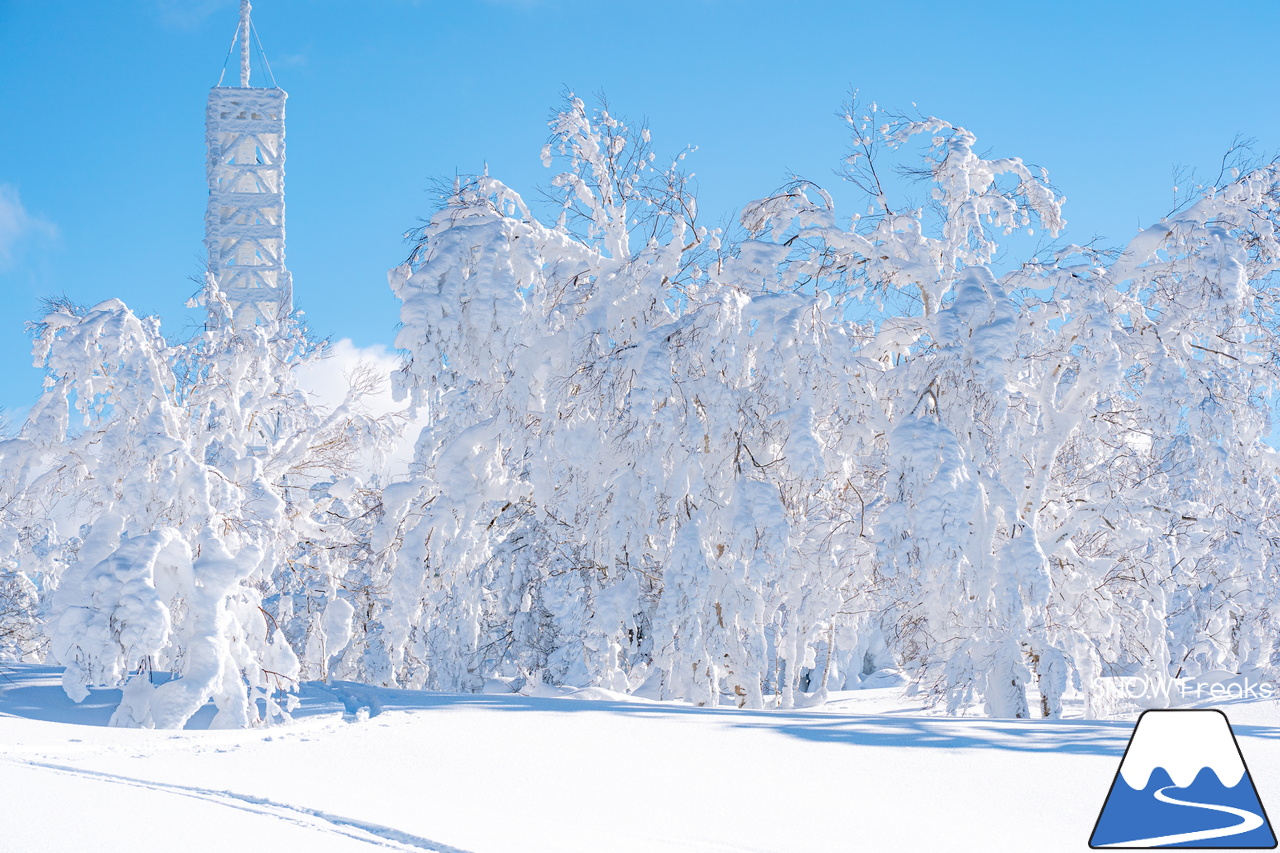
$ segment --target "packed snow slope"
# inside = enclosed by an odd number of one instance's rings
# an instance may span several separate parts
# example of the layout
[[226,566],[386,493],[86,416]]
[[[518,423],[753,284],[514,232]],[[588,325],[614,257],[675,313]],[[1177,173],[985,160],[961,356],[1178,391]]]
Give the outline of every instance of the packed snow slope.
[[[251,730],[204,730],[212,716],[211,704],[183,732],[106,727],[119,692],[95,691],[78,707],[65,698],[56,668],[20,665],[0,674],[0,851],[218,851],[238,849],[250,838],[257,849],[328,851],[394,850],[487,853],[597,853],[601,851],[1083,851],[1124,749],[1133,721],[1003,720],[930,716],[896,687],[840,693],[821,709],[788,712],[701,708],[615,697],[600,689],[542,695],[462,695],[376,689],[348,683],[305,684],[293,723]],[[1280,797],[1280,704],[1256,701],[1221,705],[1231,719],[1264,805]]]

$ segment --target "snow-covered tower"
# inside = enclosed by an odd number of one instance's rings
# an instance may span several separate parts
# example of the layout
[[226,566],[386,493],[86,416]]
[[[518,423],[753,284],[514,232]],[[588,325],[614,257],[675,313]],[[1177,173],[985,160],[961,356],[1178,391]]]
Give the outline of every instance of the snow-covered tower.
[[240,21],[233,47],[239,46],[240,70],[239,87],[217,86],[210,90],[206,115],[208,206],[205,218],[209,273],[214,276],[228,303],[226,309],[207,304],[211,322],[221,322],[227,308],[237,329],[286,316],[292,309],[292,281],[285,265],[285,215],[284,186],[286,93],[276,86],[257,88],[250,87],[250,1],[241,0]]

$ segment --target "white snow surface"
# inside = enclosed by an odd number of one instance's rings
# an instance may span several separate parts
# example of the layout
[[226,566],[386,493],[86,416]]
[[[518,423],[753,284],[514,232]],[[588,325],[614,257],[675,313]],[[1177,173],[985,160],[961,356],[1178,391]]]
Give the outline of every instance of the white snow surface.
[[[293,724],[246,730],[206,730],[213,705],[196,715],[184,732],[106,727],[119,691],[96,690],[78,707],[65,698],[56,668],[24,665],[0,673],[0,851],[227,851],[252,838],[254,848],[316,852],[377,850],[536,853],[703,851],[1083,851],[1131,731],[1132,719],[1108,721],[953,718],[926,715],[897,688],[839,692],[821,709],[782,712],[703,708],[625,698],[600,689],[577,692],[544,687],[537,696],[446,694],[380,689],[349,683],[306,683]],[[1225,705],[1265,803],[1280,790],[1280,705],[1271,701]]]
[[1151,711],[1142,716],[1120,770],[1129,787],[1144,790],[1155,767],[1164,767],[1177,787],[1190,786],[1201,769],[1210,767],[1224,786],[1235,787],[1247,770],[1233,741],[1227,717],[1212,710]]

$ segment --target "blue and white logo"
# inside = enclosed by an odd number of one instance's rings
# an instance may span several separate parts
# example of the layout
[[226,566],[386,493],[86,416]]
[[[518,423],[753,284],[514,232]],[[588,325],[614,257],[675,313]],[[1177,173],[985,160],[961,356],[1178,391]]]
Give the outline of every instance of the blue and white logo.
[[1215,710],[1156,710],[1144,712],[1139,719],[1090,839],[1090,848],[1276,848],[1277,842],[1225,713]]

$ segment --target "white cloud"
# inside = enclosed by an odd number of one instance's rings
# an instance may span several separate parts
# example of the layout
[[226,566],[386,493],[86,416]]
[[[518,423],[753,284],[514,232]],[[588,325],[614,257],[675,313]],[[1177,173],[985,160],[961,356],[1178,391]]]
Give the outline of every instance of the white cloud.
[[[314,403],[325,409],[331,409],[341,404],[346,396],[352,373],[363,366],[369,366],[384,380],[379,389],[362,400],[364,410],[375,416],[405,410],[407,403],[393,400],[389,375],[400,367],[400,359],[383,345],[358,347],[349,339],[344,338],[332,344],[329,356],[300,369],[297,376],[299,387],[310,395]],[[403,476],[407,472],[417,437],[426,420],[420,420],[409,423],[400,442],[387,458],[384,473],[393,477]]]
[[308,55],[300,53],[298,54],[292,54],[274,55],[268,58],[273,68],[277,69],[308,66],[309,62]]
[[387,378],[381,390],[365,399],[365,406],[372,414],[381,414],[405,408],[393,400],[390,389],[390,373],[399,367],[399,360],[382,345],[358,347],[350,339],[344,338],[332,344],[328,357],[316,361],[300,369],[298,375],[299,385],[310,394],[318,405],[330,409],[340,404],[346,396],[351,372],[362,364],[368,364]]
[[[228,7],[238,8],[238,4],[233,0],[153,0],[155,7],[159,13],[161,22],[164,26],[176,29],[191,29],[199,25],[212,14]],[[236,17],[232,16],[229,21]]]
[[57,238],[57,228],[51,222],[29,213],[22,202],[17,189],[7,184],[0,184],[0,269],[9,268],[23,245],[34,240]]

